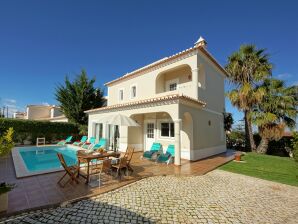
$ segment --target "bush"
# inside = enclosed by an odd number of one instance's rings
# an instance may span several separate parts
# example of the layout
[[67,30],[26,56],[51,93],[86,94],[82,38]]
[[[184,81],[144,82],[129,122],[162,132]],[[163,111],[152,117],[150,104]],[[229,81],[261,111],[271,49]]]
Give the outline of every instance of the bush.
[[3,156],[7,155],[11,150],[14,147],[13,136],[14,131],[13,128],[9,128],[9,129],[5,131],[3,135],[1,133],[0,138],[0,157]]
[[241,151],[245,151],[245,136],[244,132],[238,131],[231,131],[231,132],[227,134],[226,139],[227,148],[236,150]]
[[15,130],[14,138],[14,142],[23,144],[26,140],[31,142],[32,144],[36,144],[36,137],[45,137],[48,144],[64,138],[69,135],[73,135],[75,138],[79,134],[79,130],[77,125],[72,123],[53,122],[45,121],[23,120],[5,118],[0,118],[0,133],[2,133],[6,130],[11,127]]
[[15,184],[10,184],[3,182],[4,183],[0,183],[0,195],[6,193],[10,191],[14,188],[15,188]]
[[293,134],[293,138],[291,144],[292,142],[292,149],[293,157],[297,163],[298,161],[298,132],[294,132]]

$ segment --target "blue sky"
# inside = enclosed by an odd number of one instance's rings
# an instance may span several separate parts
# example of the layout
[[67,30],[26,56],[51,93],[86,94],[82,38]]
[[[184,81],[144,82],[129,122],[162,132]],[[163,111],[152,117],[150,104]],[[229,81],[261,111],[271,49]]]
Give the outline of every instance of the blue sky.
[[[8,105],[12,111],[24,109],[26,104],[38,104],[42,103],[57,104],[54,97],[55,87],[58,83],[63,83],[65,75],[69,75],[71,79],[84,67],[90,76],[96,76],[97,86],[102,87],[104,83],[142,66],[190,47],[191,47],[201,34],[208,42],[208,49],[222,65],[226,64],[227,58],[232,52],[238,49],[241,44],[248,43],[256,44],[260,48],[266,48],[271,55],[271,59],[274,64],[274,76],[286,80],[288,84],[297,84],[298,80],[298,4],[294,1],[191,1],[129,1],[77,1],[71,0],[25,1],[1,0],[0,5],[0,106]],[[236,121],[243,117],[226,101],[227,111],[233,112]]]

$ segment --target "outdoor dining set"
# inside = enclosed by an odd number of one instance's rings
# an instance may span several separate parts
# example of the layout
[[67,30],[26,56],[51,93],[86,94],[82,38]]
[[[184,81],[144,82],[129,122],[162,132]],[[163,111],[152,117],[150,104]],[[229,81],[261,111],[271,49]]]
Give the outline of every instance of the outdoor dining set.
[[[79,177],[86,179],[85,183],[88,185],[92,176],[97,176],[99,185],[100,187],[101,178],[102,174],[108,175],[112,178],[122,178],[123,173],[128,174],[128,172],[134,172],[130,164],[132,157],[134,153],[134,148],[128,147],[125,153],[121,156],[121,152],[111,151],[107,151],[102,147],[105,143],[105,139],[101,139],[98,144],[91,145],[87,144],[81,143],[82,145],[72,143],[83,148],[77,151],[77,164],[73,165],[68,165],[66,162],[62,153],[57,153],[60,162],[66,173],[59,179],[58,184],[62,187],[71,182],[79,183]],[[62,185],[62,180],[68,176],[69,180]],[[89,150],[84,148],[83,145],[89,145]],[[83,137],[80,142],[84,141]]]

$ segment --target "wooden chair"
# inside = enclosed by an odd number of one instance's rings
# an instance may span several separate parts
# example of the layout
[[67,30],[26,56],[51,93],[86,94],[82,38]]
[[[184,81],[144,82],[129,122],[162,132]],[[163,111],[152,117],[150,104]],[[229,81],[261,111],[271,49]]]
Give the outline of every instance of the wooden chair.
[[[61,164],[65,171],[65,174],[61,177],[57,183],[62,187],[63,187],[70,182],[77,182],[75,183],[79,184],[78,177],[79,167],[74,165],[72,166],[67,166],[67,165],[63,156],[61,153],[57,153],[57,155]],[[61,182],[67,175],[69,176],[69,180],[64,184],[61,184]]]
[[120,158],[119,159],[119,163],[115,165],[112,165],[112,168],[116,169],[116,171],[117,177],[121,178],[121,170],[125,168],[127,172],[128,169],[127,164],[127,160],[125,156],[124,156]]
[[126,152],[124,156],[125,158],[126,156],[127,164],[127,169],[132,172],[133,172],[133,170],[131,166],[130,167],[130,163],[132,159],[134,152],[135,148],[131,147],[128,147]]
[[99,181],[100,183],[101,179],[103,173],[109,175],[111,174],[111,170],[112,166],[111,163],[111,159],[104,159],[102,160],[98,160],[95,165],[92,165],[91,167],[90,176],[93,175],[98,174],[99,176]]

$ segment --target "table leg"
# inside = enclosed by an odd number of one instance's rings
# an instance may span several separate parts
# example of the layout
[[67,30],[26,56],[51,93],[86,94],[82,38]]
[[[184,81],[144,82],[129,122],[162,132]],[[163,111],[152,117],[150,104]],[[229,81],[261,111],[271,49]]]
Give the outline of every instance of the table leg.
[[87,164],[87,173],[86,184],[90,183],[89,182],[89,169],[90,161],[88,161]]
[[80,160],[78,158],[78,171],[77,176],[79,179],[80,173]]

